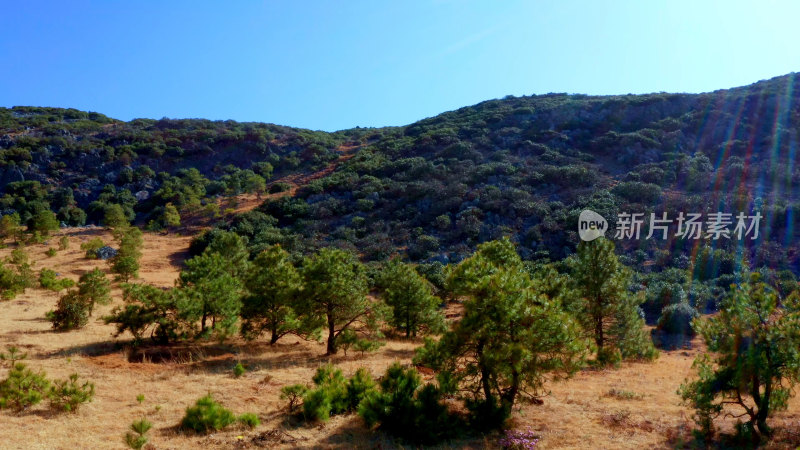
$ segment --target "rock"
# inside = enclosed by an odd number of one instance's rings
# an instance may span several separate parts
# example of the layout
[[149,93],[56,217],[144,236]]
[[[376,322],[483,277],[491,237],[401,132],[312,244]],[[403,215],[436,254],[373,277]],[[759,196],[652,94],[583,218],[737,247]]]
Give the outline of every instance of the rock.
[[143,201],[148,199],[150,195],[148,194],[150,193],[144,190],[143,190],[136,192],[134,195],[138,202],[139,201]]
[[18,167],[14,166],[7,166],[4,168],[0,169],[0,191],[2,191],[9,183],[13,182],[24,181],[25,178],[22,172]]
[[114,248],[107,246],[99,248],[96,252],[98,259],[105,260],[112,258],[117,255],[118,251]]

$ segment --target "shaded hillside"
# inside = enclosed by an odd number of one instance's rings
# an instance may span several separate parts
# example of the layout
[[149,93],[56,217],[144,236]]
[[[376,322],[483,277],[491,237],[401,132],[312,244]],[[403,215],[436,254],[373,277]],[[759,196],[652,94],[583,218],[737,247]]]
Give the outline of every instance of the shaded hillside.
[[[369,259],[381,259],[401,249],[413,260],[457,261],[479,242],[512,234],[524,256],[546,255],[557,259],[572,251],[577,242],[577,214],[588,206],[613,221],[617,212],[668,212],[672,218],[679,212],[752,212],[756,209],[762,213],[761,238],[756,242],[745,241],[755,265],[796,266],[795,239],[799,173],[794,163],[800,120],[800,94],[793,89],[795,74],[740,88],[699,95],[663,94],[598,97],[556,94],[488,101],[386,132],[379,141],[367,146],[330,176],[311,182],[294,197],[268,201],[261,209],[275,227],[249,234],[253,243],[279,242],[302,251],[305,245],[336,245],[353,248]],[[651,260],[662,266],[705,245],[733,253],[739,241],[667,241],[643,239],[622,244],[640,262]]]
[[[157,216],[166,203],[193,209],[213,196],[233,194],[260,187],[248,182],[254,173],[268,180],[283,177],[308,181],[293,194],[270,199],[258,210],[219,225],[247,235],[254,249],[277,242],[298,253],[329,244],[355,249],[367,259],[381,259],[399,251],[413,260],[446,262],[460,259],[480,242],[511,234],[525,258],[559,258],[571,252],[577,242],[577,213],[588,206],[613,221],[618,212],[747,212],[760,211],[765,217],[758,242],[744,242],[753,265],[797,268],[795,214],[799,173],[794,165],[800,107],[793,74],[744,87],[698,95],[678,94],[603,96],[553,94],[488,101],[417,122],[405,127],[323,133],[264,124],[189,120],[139,120],[119,122],[94,113],[47,108],[0,109],[2,184],[21,179],[39,181],[50,190],[49,205],[56,212],[70,204],[70,189],[76,206],[89,210],[89,221],[101,219],[95,199],[104,203],[125,202],[144,220]],[[622,243],[632,262],[671,266],[680,255],[695,254],[705,246],[716,255],[710,270],[717,272],[734,263],[738,240],[707,241],[641,240]],[[355,156],[332,166],[344,144]],[[7,198],[3,205],[9,213],[18,204]],[[11,185],[5,189],[13,195],[22,195]]]

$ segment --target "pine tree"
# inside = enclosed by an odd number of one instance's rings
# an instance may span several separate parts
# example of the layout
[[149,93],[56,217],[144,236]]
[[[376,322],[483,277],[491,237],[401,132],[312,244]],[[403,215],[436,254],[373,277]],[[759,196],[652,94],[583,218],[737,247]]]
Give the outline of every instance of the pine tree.
[[448,289],[457,297],[465,297],[463,318],[438,341],[428,339],[414,360],[439,371],[440,380],[447,380],[456,387],[473,394],[466,404],[473,411],[474,426],[490,428],[502,425],[520,395],[537,395],[542,389],[548,375],[569,375],[581,366],[588,345],[580,336],[580,327],[557,301],[538,294],[518,255],[509,241],[505,239],[480,245],[477,252],[450,271],[447,280]]
[[403,263],[397,258],[388,263],[378,276],[377,284],[382,289],[382,297],[387,305],[392,308],[392,315],[391,324],[397,328],[405,332],[406,337],[415,336],[423,330],[433,333],[444,331],[444,318],[439,310],[440,300],[432,295],[430,283],[416,272],[413,266]]
[[579,311],[577,316],[593,339],[597,349],[597,360],[602,363],[617,362],[622,356],[623,348],[628,357],[653,358],[655,354],[650,337],[640,331],[645,323],[638,314],[638,306],[643,299],[632,296],[628,289],[631,277],[631,272],[620,263],[614,251],[614,244],[609,240],[601,238],[590,242],[581,242],[578,246],[578,253],[568,261],[572,272],[577,305],[573,305],[573,309]]
[[276,343],[280,337],[291,333],[304,334],[310,332],[313,326],[304,322],[304,317],[298,315],[295,309],[300,298],[302,286],[302,278],[290,260],[288,253],[276,244],[255,257],[243,281],[248,293],[244,296],[241,315],[243,320],[242,331],[246,337],[254,337],[265,331],[270,332],[270,344]]
[[325,248],[306,260],[302,272],[305,284],[303,309],[310,316],[324,321],[327,334],[327,355],[338,353],[337,338],[346,330],[357,323],[364,325],[363,330],[377,330],[378,321],[386,312],[380,303],[371,301],[367,296],[368,284],[365,269],[353,254],[337,249]]
[[87,272],[80,276],[78,284],[78,294],[85,300],[88,305],[88,313],[91,317],[95,304],[105,305],[111,302],[110,291],[110,283],[103,272],[96,267],[94,270]]
[[114,234],[119,243],[119,248],[117,253],[111,261],[112,265],[111,270],[118,275],[120,280],[127,282],[132,278],[138,277],[139,264],[142,254],[143,239],[141,229],[131,226],[116,228]]
[[734,405],[749,420],[739,430],[750,432],[756,442],[773,432],[766,421],[774,412],[786,408],[788,399],[794,394],[794,387],[800,380],[800,299],[796,292],[782,301],[777,291],[764,283],[756,272],[745,282],[733,288],[721,306],[719,314],[695,324],[712,354],[701,354],[695,361],[699,379],[683,384],[679,392],[686,403],[697,411],[695,419],[707,436],[713,432],[713,418],[722,413],[725,405]]
[[186,268],[181,272],[178,282],[179,291],[183,301],[179,301],[182,316],[186,317],[188,321],[199,320],[201,326],[200,335],[207,336],[212,333],[217,334],[222,339],[234,332],[236,323],[241,307],[241,284],[239,280],[231,275],[229,262],[218,253],[205,251],[202,255],[194,257],[186,262]]

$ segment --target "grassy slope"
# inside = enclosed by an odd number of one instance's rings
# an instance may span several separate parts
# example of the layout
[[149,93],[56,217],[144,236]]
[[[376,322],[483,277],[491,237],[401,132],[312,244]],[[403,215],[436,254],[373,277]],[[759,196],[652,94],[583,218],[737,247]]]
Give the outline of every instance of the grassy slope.
[[[55,334],[42,316],[56,305],[57,294],[34,288],[13,300],[2,304],[3,313],[0,317],[0,348],[14,344],[29,352],[30,365],[58,379],[74,372],[97,383],[95,400],[74,414],[52,416],[42,405],[17,417],[3,411],[0,432],[0,448],[122,448],[122,436],[131,422],[146,414],[154,424],[150,439],[157,448],[356,447],[393,446],[390,438],[366,431],[357,416],[339,416],[322,426],[298,426],[285,419],[283,402],[278,399],[281,386],[310,380],[316,367],[328,361],[322,345],[287,338],[274,347],[259,343],[246,345],[236,340],[224,345],[210,344],[189,348],[171,348],[174,361],[131,363],[121,346],[129,337],[112,338],[113,327],[93,319],[84,330]],[[679,405],[676,389],[689,374],[696,349],[665,352],[652,364],[626,363],[618,370],[584,371],[572,379],[547,385],[551,391],[542,405],[523,405],[513,421],[520,428],[531,428],[542,434],[541,448],[660,448],[672,446],[687,438],[691,426],[690,411]],[[256,412],[263,424],[253,431],[233,429],[207,436],[186,435],[175,429],[186,407],[209,391],[235,413]],[[190,240],[182,236],[147,234],[141,279],[164,287],[172,284]],[[86,270],[107,266],[104,262],[83,260],[79,244],[97,235],[110,241],[110,235],[102,229],[66,229],[59,233],[69,236],[70,248],[49,259],[45,254],[47,243],[27,247],[36,268],[49,267],[74,280]],[[348,375],[363,365],[379,376],[392,361],[409,362],[417,343],[393,339],[377,353],[362,358],[351,354],[332,358]],[[793,400],[788,411],[777,415],[778,441],[772,445],[781,448],[800,443],[797,437],[789,435],[800,419],[800,400]],[[496,436],[451,443],[456,448],[483,448],[496,442]],[[251,369],[242,378],[234,379],[230,370],[238,360]],[[95,319],[121,303],[120,292],[115,288],[113,305],[99,307]],[[611,390],[631,392],[634,398],[610,395]],[[140,406],[135,399],[142,393],[146,399]],[[723,425],[730,430],[734,421],[728,418]],[[8,256],[11,248],[0,250],[0,257]]]

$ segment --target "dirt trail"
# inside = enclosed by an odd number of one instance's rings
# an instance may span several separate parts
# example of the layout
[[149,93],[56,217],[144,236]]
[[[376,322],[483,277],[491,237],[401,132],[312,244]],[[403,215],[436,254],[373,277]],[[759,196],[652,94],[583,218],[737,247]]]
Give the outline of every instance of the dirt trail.
[[[289,184],[289,190],[268,194],[260,194],[246,193],[220,199],[218,203],[220,211],[235,214],[240,214],[254,210],[268,200],[288,196],[294,196],[299,188],[314,180],[327,176],[334,172],[339,165],[353,157],[361,145],[341,145],[336,149],[340,156],[320,170],[310,173],[295,173],[272,180],[267,186],[267,191],[271,186],[281,183]],[[210,227],[213,220],[203,216],[191,214],[183,218],[182,233],[198,233]]]

